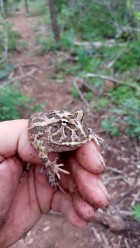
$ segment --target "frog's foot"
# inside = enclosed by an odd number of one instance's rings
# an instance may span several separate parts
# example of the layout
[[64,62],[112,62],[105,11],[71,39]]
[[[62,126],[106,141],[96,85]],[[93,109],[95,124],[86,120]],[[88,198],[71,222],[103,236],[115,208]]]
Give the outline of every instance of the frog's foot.
[[[49,161],[45,164],[45,168],[42,170],[46,170],[46,173],[48,177],[49,182],[51,185],[52,186],[56,188],[54,189],[59,189],[64,192],[64,191],[60,185],[57,179],[58,178],[59,179],[60,179],[60,175],[59,172],[66,173],[64,174],[69,174],[69,172],[59,167],[61,167],[65,165],[63,164],[59,164],[55,163],[57,162],[57,158],[55,161]],[[57,178],[55,177],[57,176]]]
[[[47,167],[46,169],[49,182],[53,188],[54,187],[55,189],[59,189],[63,192],[65,192],[61,186],[60,185],[58,181],[59,178],[60,179],[59,171],[63,172],[64,173],[68,174],[70,173],[66,171],[61,169],[61,168],[58,167],[63,165],[59,164],[59,165],[58,164],[56,168],[56,165],[52,170],[52,167]],[[57,174],[58,179],[56,177]]]
[[44,165],[40,170],[41,175],[42,174],[46,174],[48,177],[49,183],[57,189],[58,187],[62,192],[63,190],[59,184],[57,180],[57,178],[60,179],[60,175],[59,173],[61,172],[67,174],[69,174],[69,172],[61,168],[61,167],[65,165],[63,164],[57,164],[57,159],[58,161],[57,157],[54,161],[51,161],[47,158],[49,157],[44,157],[40,156],[41,158],[41,160]]
[[[59,190],[62,191],[64,193],[65,193],[64,189],[62,187],[56,179],[55,177],[55,180],[52,181],[51,179],[51,182],[49,182],[53,188],[54,187],[57,191],[57,189],[61,189]],[[50,181],[50,178],[49,179]]]
[[58,164],[56,163],[57,159],[56,160],[52,162],[53,161],[49,161],[45,166],[47,171],[50,171],[52,174],[57,175],[58,179],[60,179],[60,175],[59,172],[66,173],[64,174],[69,174],[69,172],[59,167],[61,167],[65,165],[63,164]]
[[100,147],[100,140],[102,143],[103,139],[94,133],[92,129],[88,128],[89,134],[89,141],[94,140],[94,141],[98,148]]

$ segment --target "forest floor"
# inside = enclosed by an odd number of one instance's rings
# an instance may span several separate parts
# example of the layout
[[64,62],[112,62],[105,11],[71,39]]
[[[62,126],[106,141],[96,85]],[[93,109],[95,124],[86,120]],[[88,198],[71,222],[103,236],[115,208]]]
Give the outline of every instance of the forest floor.
[[[138,224],[133,219],[131,211],[131,206],[132,202],[140,199],[140,192],[138,192],[138,187],[140,187],[139,173],[140,167],[138,164],[138,160],[139,152],[137,144],[134,140],[130,141],[127,137],[113,138],[104,135],[105,137],[105,141],[103,147],[104,155],[108,169],[103,179],[112,198],[110,207],[106,210],[101,211],[96,223],[91,223],[85,228],[81,230],[77,229],[70,225],[66,219],[60,215],[51,214],[42,216],[41,220],[36,225],[28,234],[26,238],[22,239],[12,246],[12,248],[23,248],[27,247],[36,248],[77,248],[84,247],[93,248],[98,248],[136,247],[140,247],[140,238]],[[16,76],[19,76],[21,72],[20,67],[24,68],[23,74],[28,73],[30,69],[36,69],[35,73],[30,77],[25,78],[19,83],[24,94],[36,99],[36,103],[43,103],[45,106],[45,110],[68,108],[69,109],[76,110],[82,108],[86,110],[86,107],[81,100],[72,98],[70,89],[72,85],[72,76],[70,75],[66,76],[65,81],[54,80],[51,76],[52,72],[56,64],[59,60],[64,55],[62,51],[45,53],[40,51],[40,47],[36,43],[36,38],[40,33],[41,29],[46,28],[41,26],[38,17],[27,17],[23,11],[18,11],[14,16],[7,19],[8,22],[12,22],[15,30],[21,35],[21,40],[24,45],[10,54],[10,59],[17,67]],[[96,130],[98,133],[98,125],[100,118],[99,114],[95,112],[95,116],[89,116],[88,118],[89,126],[96,126]]]

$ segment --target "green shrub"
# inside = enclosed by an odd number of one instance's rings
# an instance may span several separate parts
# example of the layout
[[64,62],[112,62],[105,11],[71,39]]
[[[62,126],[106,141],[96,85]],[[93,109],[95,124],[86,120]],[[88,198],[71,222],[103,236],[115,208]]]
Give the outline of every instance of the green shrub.
[[98,102],[99,107],[103,109],[104,107],[104,109],[108,106],[109,102],[109,99],[107,97],[103,97],[99,99],[99,104]]
[[7,37],[6,26],[4,20],[1,16],[0,14],[0,60],[3,59],[4,55],[4,52],[5,54],[7,47],[7,43],[6,45],[7,41]]
[[72,31],[68,31],[70,32],[61,32],[60,42],[61,48],[62,49],[67,49],[68,50],[72,48],[73,47],[74,35]]
[[47,54],[49,52],[52,51],[54,52],[60,49],[60,44],[54,42],[53,38],[47,38],[47,36],[45,35],[38,35],[36,38],[37,45],[38,43]]
[[11,23],[7,23],[6,27],[8,38],[8,50],[10,51],[12,51],[16,50],[19,44],[20,35],[17,31],[13,30],[13,25]]
[[47,52],[54,51],[54,52],[58,50],[70,50],[73,46],[73,39],[71,33],[67,32],[63,33],[61,33],[60,42],[58,43],[55,42],[53,38],[54,37],[49,37],[49,38],[45,35],[47,34],[38,35],[36,38],[37,45],[38,43],[44,50],[45,51]]
[[119,136],[120,132],[119,127],[114,125],[116,125],[115,121],[116,119],[116,117],[114,116],[110,116],[112,117],[108,117],[107,119],[102,120],[102,127],[105,131],[109,133],[113,136]]
[[1,64],[0,67],[0,80],[4,79],[5,78],[9,75],[9,73],[13,71],[14,65],[10,63],[6,63],[8,64]]
[[46,0],[46,3],[45,1],[41,3],[40,1],[29,1],[29,7],[30,13],[27,15],[32,16],[37,16],[41,15],[40,16],[49,14],[49,8]]
[[[133,12],[133,8],[128,7],[127,2],[119,0],[117,1],[98,1],[92,0],[88,2],[86,0],[70,1],[58,0],[60,1],[56,1],[57,9],[58,12],[61,26],[66,30],[73,29],[78,36],[83,39],[90,40],[101,38],[110,38],[121,37],[123,30],[121,33],[120,27],[129,26],[134,26],[135,21],[135,17]],[[61,23],[62,19],[64,24]]]
[[[35,105],[32,99],[22,94],[20,90],[18,85],[12,86],[14,85],[8,85],[4,87],[3,87],[0,92],[0,121],[10,120],[14,119],[18,119],[22,117],[27,118],[30,113],[30,111],[35,112],[40,110],[43,106],[44,105]],[[29,106],[33,106],[32,108]]]
[[70,89],[71,92],[71,96],[72,94],[73,98],[78,99],[79,98],[79,94],[78,94],[77,90],[73,84]]
[[22,111],[24,111],[26,110],[28,105],[31,100],[26,96],[21,94],[21,93],[18,87],[15,88],[15,87],[11,85],[6,85],[8,86],[3,87],[0,92],[0,119],[1,121],[15,119],[19,119],[21,116]]
[[89,103],[94,97],[94,96],[93,92],[89,91],[85,93],[85,98]]
[[93,54],[91,54],[87,51],[86,50],[86,49],[79,47],[81,48],[78,48],[76,52],[77,52],[77,60],[80,65],[82,70],[89,72],[93,72],[96,67],[97,69],[98,59],[95,59],[93,56]]
[[13,25],[11,23],[5,22],[6,21],[1,18],[3,17],[0,17],[0,60],[5,52],[6,54],[6,49],[8,53],[8,51],[12,51],[16,50],[19,44],[20,34],[16,31],[13,29]]
[[121,86],[119,86],[112,90],[110,90],[109,94],[111,98],[112,98],[114,102],[118,104],[123,103],[125,99],[129,99],[134,96],[135,92],[133,89],[126,85],[127,86],[123,85]]
[[134,137],[138,139],[140,138],[140,100],[138,96],[136,95],[135,91],[130,88],[126,86],[121,86],[116,89],[110,91],[110,98],[111,98],[110,102],[112,102],[111,107],[108,109],[107,114],[108,112],[108,117],[107,119],[102,121],[102,126],[105,131],[109,132],[113,135],[118,135],[122,133],[124,133],[130,137]]
[[138,40],[136,41],[130,42],[126,43],[126,44],[121,54],[114,64],[113,68],[114,66],[115,71],[123,72],[132,70],[136,69],[136,67],[140,66],[140,41]]

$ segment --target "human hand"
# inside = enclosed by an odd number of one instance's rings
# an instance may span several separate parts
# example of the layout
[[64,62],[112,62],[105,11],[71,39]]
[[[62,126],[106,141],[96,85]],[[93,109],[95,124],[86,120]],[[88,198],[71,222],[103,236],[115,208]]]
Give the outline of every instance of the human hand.
[[[10,246],[22,237],[31,229],[40,218],[42,214],[47,213],[51,210],[61,212],[75,227],[84,227],[86,223],[94,218],[98,207],[103,207],[107,206],[109,201],[108,194],[100,178],[100,174],[104,172],[105,170],[104,164],[96,146],[93,142],[86,144],[75,151],[65,153],[57,154],[66,166],[66,170],[70,171],[69,175],[61,174],[60,184],[66,192],[64,193],[51,187],[46,176],[38,172],[41,165],[37,155],[35,151],[30,144],[28,137],[28,133],[27,128],[28,124],[28,120],[15,120],[15,121],[0,122],[0,204],[0,247],[5,248]],[[23,173],[23,168],[28,161],[33,165],[20,183],[20,179]],[[51,155],[53,159],[56,156],[52,153]]]

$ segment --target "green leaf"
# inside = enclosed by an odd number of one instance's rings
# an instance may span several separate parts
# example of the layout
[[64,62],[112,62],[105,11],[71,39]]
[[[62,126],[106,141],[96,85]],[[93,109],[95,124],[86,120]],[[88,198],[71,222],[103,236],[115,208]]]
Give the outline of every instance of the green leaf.
[[134,218],[136,221],[140,222],[140,204],[135,204],[132,211]]
[[104,97],[105,98],[102,97],[99,101],[99,106],[102,108],[108,107],[107,106],[109,102],[109,100],[108,99]]

